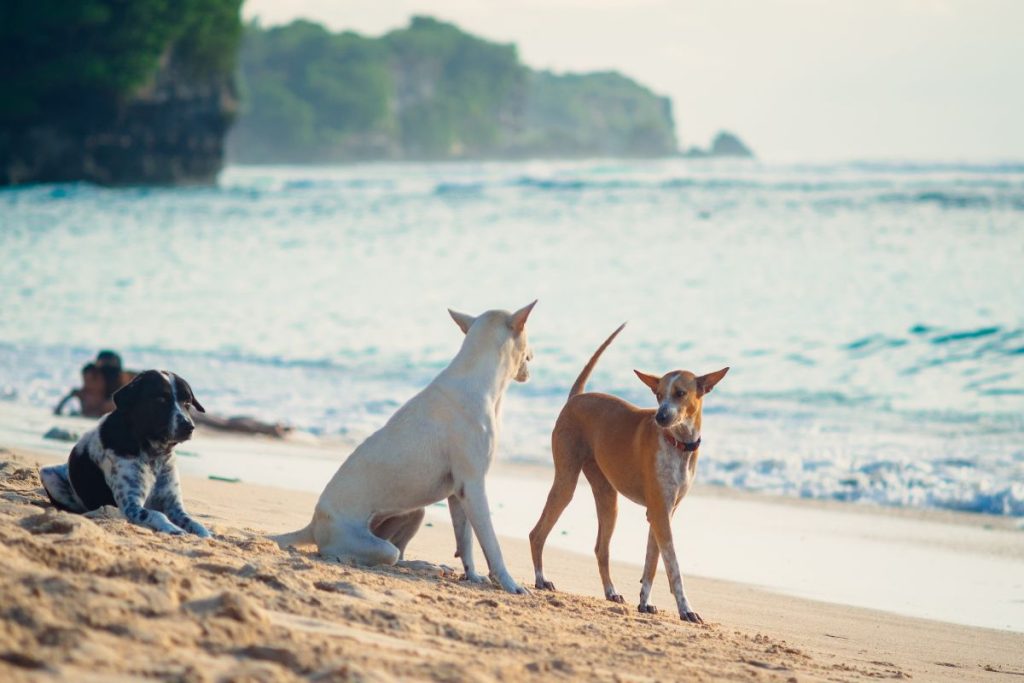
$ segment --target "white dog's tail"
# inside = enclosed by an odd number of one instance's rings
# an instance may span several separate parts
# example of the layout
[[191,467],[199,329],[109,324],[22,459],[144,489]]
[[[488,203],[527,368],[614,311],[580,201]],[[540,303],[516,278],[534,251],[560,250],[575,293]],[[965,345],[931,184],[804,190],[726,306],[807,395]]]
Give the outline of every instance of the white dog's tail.
[[307,526],[299,530],[293,532],[277,535],[270,536],[270,539],[274,541],[283,549],[289,546],[302,546],[315,544],[315,540],[313,532],[313,520]]
[[595,352],[583,369],[570,390],[569,397],[570,398],[583,392],[587,381],[601,355],[626,325],[625,321],[603,342]]

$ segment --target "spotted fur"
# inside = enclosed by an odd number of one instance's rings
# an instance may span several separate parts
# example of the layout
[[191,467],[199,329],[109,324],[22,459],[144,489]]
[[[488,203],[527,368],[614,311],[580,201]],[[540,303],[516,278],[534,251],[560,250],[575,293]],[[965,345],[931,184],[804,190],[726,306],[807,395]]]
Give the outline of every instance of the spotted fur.
[[195,425],[189,414],[190,407],[205,413],[187,382],[173,373],[151,370],[142,373],[114,395],[115,410],[101,418],[96,427],[84,434],[74,447],[66,464],[41,468],[40,475],[46,492],[56,507],[71,512],[84,513],[106,505],[116,505],[130,522],[161,532],[173,534],[190,533],[209,538],[210,532],[186,512],[182,500],[173,450],[177,444],[190,438]]

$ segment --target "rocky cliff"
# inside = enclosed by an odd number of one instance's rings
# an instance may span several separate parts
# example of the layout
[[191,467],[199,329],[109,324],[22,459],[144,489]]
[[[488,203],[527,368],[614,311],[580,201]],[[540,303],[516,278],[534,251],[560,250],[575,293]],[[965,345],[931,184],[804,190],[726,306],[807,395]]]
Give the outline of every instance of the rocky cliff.
[[411,160],[605,156],[669,156],[677,152],[671,103],[633,80],[616,73],[558,74],[530,69],[520,62],[515,46],[490,42],[428,17],[415,17],[408,26],[375,39],[352,33],[333,33],[307,20],[275,28],[247,27],[241,58],[245,106],[229,139],[229,158],[244,163],[299,163],[353,161],[369,159]]
[[0,185],[48,182],[86,181],[109,185],[186,184],[213,182],[224,162],[224,140],[238,107],[232,79],[220,78],[198,81],[185,75],[176,67],[172,54],[168,52],[151,82],[123,101],[88,105],[25,124],[0,127]]
[[5,7],[0,14],[0,177],[0,185],[47,182],[88,181],[110,185],[203,183],[212,181],[224,162],[224,139],[236,113],[235,62],[241,30],[239,11],[241,0],[134,0],[128,3],[117,0],[36,0]]

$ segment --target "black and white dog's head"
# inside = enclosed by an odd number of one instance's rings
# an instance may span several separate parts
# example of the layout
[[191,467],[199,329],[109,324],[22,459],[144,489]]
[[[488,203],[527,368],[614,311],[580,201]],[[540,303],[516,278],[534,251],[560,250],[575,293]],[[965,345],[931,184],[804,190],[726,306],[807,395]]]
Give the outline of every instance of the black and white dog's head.
[[195,425],[189,413],[190,408],[205,413],[204,408],[196,399],[189,384],[182,378],[168,371],[148,370],[139,374],[131,381],[113,394],[115,410],[110,417],[123,425],[138,444],[164,444],[168,446],[188,440],[194,431]]

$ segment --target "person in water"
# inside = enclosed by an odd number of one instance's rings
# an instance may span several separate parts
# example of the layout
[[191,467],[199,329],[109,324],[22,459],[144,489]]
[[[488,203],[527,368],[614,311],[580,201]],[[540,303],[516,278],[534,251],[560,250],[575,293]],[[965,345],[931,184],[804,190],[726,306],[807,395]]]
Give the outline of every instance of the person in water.
[[107,381],[103,371],[95,362],[89,362],[81,368],[82,386],[72,390],[60,400],[54,410],[54,415],[61,415],[66,404],[73,399],[77,399],[80,407],[79,414],[85,417],[98,418],[114,409],[114,405],[111,397],[113,392],[109,391]]
[[[73,389],[58,403],[53,414],[60,415],[68,402],[74,398],[79,400],[81,416],[99,418],[114,409],[112,397],[117,390],[132,380],[139,373],[124,369],[120,355],[111,350],[101,350],[94,361],[82,367],[82,388]],[[280,438],[290,432],[291,428],[281,423],[268,423],[246,416],[236,416],[226,417],[213,414],[192,411],[191,416],[196,424],[220,430],[253,434],[262,434]]]

